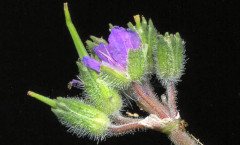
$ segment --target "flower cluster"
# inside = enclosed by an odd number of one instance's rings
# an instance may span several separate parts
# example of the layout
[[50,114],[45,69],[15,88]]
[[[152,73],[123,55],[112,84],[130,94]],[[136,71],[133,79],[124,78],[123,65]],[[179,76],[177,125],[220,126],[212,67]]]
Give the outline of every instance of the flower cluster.
[[[88,50],[85,48],[71,20],[67,5],[65,2],[64,7],[66,22],[80,58],[77,62],[79,71],[78,80],[74,79],[69,83],[70,87],[74,87],[84,90],[83,97],[79,98],[66,98],[58,97],[55,99],[48,98],[30,91],[27,94],[51,106],[53,112],[59,119],[62,124],[70,128],[71,131],[79,136],[88,136],[94,139],[100,139],[142,128],[153,129],[159,131],[168,135],[173,143],[177,145],[194,145],[198,143],[185,131],[186,123],[181,119],[179,111],[177,110],[176,101],[175,87],[181,76],[184,69],[185,58],[184,53],[184,43],[179,34],[180,33],[162,35],[157,32],[151,20],[147,22],[145,18],[140,19],[139,15],[133,16],[136,24],[128,23],[128,29],[117,26],[110,25],[110,34],[107,42],[106,40],[93,36],[86,42]],[[126,112],[127,116],[122,115],[123,106],[127,106],[126,101],[130,98],[135,101],[139,108],[149,113],[149,116],[144,118],[135,113]],[[156,75],[166,89],[166,93],[162,95],[160,100],[153,91],[150,81],[151,75]],[[125,93],[125,98],[121,95]]]

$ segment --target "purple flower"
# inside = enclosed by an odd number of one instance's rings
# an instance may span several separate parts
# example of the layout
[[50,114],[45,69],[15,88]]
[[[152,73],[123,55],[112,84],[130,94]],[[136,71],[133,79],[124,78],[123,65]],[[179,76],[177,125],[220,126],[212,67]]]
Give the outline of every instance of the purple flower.
[[121,27],[115,26],[111,31],[111,33],[108,39],[109,43],[109,45],[105,45],[102,43],[99,44],[99,46],[94,47],[94,51],[98,57],[103,61],[101,62],[97,61],[91,57],[85,56],[82,61],[86,66],[99,72],[100,72],[100,65],[104,65],[120,71],[125,71],[127,66],[128,50],[131,49],[135,49],[133,50],[139,49],[141,44],[140,39],[137,33],[129,29],[126,29]]
[[79,80],[74,79],[70,82],[69,83],[70,87],[74,87],[80,89],[81,87],[84,83]]

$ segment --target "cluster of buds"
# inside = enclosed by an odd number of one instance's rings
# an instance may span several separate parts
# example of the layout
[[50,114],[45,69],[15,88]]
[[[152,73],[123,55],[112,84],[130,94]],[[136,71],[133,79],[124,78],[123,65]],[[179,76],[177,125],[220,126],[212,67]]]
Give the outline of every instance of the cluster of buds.
[[[58,118],[62,124],[69,128],[69,131],[79,136],[87,136],[92,139],[101,140],[107,137],[118,135],[133,131],[137,129],[152,129],[167,134],[175,145],[192,145],[199,144],[185,130],[186,124],[181,118],[176,106],[176,95],[175,87],[180,78],[183,73],[185,60],[184,49],[184,42],[178,33],[174,34],[165,33],[165,35],[159,34],[155,28],[151,20],[147,21],[145,18],[138,15],[134,16],[135,24],[129,23],[127,29],[117,26],[110,25],[110,33],[108,41],[91,35],[91,40],[86,41],[87,47],[84,46],[72,22],[68,8],[67,3],[64,3],[64,10],[66,23],[72,37],[79,56],[77,63],[79,74],[77,79],[72,80],[69,84],[70,87],[75,87],[83,90],[83,96],[79,98],[68,98],[58,97],[55,99],[51,99],[30,91],[27,94],[51,106],[51,110]],[[138,114],[133,114],[128,112],[128,116],[122,115],[123,106],[126,106],[128,98],[134,100],[140,109],[150,113],[147,117],[139,117]],[[149,80],[155,74],[166,90],[166,94],[161,95],[160,100],[154,92]]]

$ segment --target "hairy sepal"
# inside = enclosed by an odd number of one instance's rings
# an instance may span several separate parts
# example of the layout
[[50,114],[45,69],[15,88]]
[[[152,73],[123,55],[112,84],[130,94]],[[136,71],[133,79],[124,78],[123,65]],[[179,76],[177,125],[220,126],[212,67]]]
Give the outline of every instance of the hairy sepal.
[[110,67],[103,65],[101,65],[100,70],[100,78],[105,81],[108,85],[114,88],[122,89],[127,87],[129,84],[130,82],[129,77],[124,71],[123,73]]
[[111,115],[116,112],[120,110],[122,106],[122,101],[120,95],[119,95],[117,90],[107,85],[107,83],[100,79],[97,73],[95,73],[95,71],[88,68],[83,64],[79,62],[78,64],[80,73],[80,77],[83,82],[83,88],[85,92],[94,106],[94,107],[107,114],[107,115]]
[[148,46],[146,45],[142,45],[142,47],[136,50],[130,49],[129,48],[128,55],[128,61],[127,72],[130,77],[131,81],[136,81],[141,79],[144,75],[146,71],[147,63],[147,52]]
[[155,68],[154,66],[153,51],[154,49],[157,45],[157,31],[154,25],[153,24],[151,19],[150,18],[148,22],[143,15],[141,18],[141,20],[139,15],[135,15],[137,16],[134,16],[134,21],[135,19],[136,26],[135,26],[131,23],[129,21],[128,26],[128,27],[134,31],[137,32],[141,40],[141,43],[145,45],[148,45],[147,56],[147,63],[148,61],[147,69],[148,71],[146,72],[150,74],[153,73]]
[[69,126],[69,131],[79,136],[88,135],[92,137],[90,138],[101,138],[106,135],[107,131],[107,127],[110,125],[110,121],[107,115],[99,110],[91,106],[84,103],[78,99],[74,98],[66,98],[58,97],[56,100],[56,107],[52,108],[52,112],[57,116],[62,124],[67,126],[68,128]]
[[166,84],[166,82],[170,81],[175,83],[179,81],[181,76],[183,73],[185,61],[185,56],[184,51],[185,53],[184,46],[184,42],[181,38],[178,32],[175,35],[167,33],[164,34],[166,35],[159,35],[158,38],[158,44],[156,49],[155,56],[156,63],[155,65],[156,69],[156,73],[158,77],[162,82],[164,84]]
[[95,46],[97,46],[101,43],[104,43],[105,45],[108,44],[106,40],[101,37],[91,36],[90,35],[91,40],[87,40],[86,42],[88,51],[92,54],[94,54],[94,50],[93,52]]

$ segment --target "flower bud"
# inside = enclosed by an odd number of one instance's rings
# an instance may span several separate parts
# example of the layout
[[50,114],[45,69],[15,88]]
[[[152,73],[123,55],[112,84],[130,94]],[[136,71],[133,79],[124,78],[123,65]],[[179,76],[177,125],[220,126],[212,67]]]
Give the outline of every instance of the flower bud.
[[156,68],[156,72],[159,79],[163,81],[161,82],[164,84],[168,81],[177,82],[179,81],[184,69],[185,60],[184,57],[185,59],[184,51],[185,53],[184,46],[184,42],[181,38],[178,32],[175,35],[167,33],[164,34],[166,35],[159,35],[158,39],[159,38],[157,47],[155,55],[156,65],[155,63]]
[[67,98],[58,97],[56,100],[56,106],[51,109],[55,115],[59,118],[60,122],[68,127],[69,127],[69,131],[71,131],[76,134],[80,136],[84,135],[87,133],[91,135],[98,136],[103,135],[107,130],[108,125],[110,124],[110,120],[106,114],[91,106],[83,103],[79,99]]
[[77,98],[65,98],[59,97],[56,99],[51,99],[31,91],[28,91],[28,95],[39,100],[44,103],[49,105],[50,106],[53,113],[58,117],[60,122],[64,125],[68,127],[69,127],[69,131],[80,136],[88,135],[90,138],[99,139],[100,136],[101,140],[108,133],[107,128],[110,124],[111,123],[107,115],[101,111],[97,109],[92,106],[86,104]]

